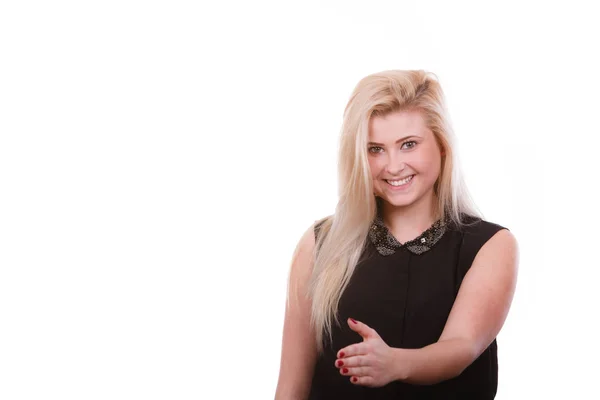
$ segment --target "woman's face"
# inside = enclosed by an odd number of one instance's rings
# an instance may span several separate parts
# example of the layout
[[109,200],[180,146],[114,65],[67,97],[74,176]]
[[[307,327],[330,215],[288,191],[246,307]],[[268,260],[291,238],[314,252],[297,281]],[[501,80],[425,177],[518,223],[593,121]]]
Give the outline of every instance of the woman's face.
[[[369,126],[368,156],[375,194],[394,206],[405,207],[421,201],[431,201],[433,197],[433,186],[439,176],[441,168],[441,152],[433,133],[426,125],[421,113],[415,110],[390,113],[383,117],[378,116],[371,119]],[[388,182],[397,180],[401,182],[392,182],[395,186]],[[411,177],[408,181],[402,180]]]

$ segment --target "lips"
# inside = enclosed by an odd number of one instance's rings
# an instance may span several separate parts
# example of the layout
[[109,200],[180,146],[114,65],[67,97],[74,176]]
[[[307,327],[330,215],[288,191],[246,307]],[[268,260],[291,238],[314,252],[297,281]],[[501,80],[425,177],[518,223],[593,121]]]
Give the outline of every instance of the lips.
[[416,174],[411,174],[413,175],[409,175],[403,178],[390,180],[385,180],[387,183],[393,186],[395,186],[390,183],[392,181],[396,182],[403,181],[408,179],[409,180],[400,185],[396,185],[398,186],[402,186],[407,184],[410,183],[415,175]]
[[416,174],[410,174],[412,175],[408,175],[400,178],[388,179],[384,179],[384,180],[389,182],[390,181],[400,181],[405,179],[411,176],[413,176]]

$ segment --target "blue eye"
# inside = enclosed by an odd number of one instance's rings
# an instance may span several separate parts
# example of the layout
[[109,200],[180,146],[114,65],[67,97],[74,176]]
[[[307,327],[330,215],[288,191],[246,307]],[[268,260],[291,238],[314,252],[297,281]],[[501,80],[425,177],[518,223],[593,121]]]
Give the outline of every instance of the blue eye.
[[415,147],[416,143],[415,141],[406,141],[408,142],[404,142],[402,146],[403,148],[405,144],[412,143],[413,145],[407,148],[410,148],[408,149]]
[[[415,147],[417,143],[416,141],[412,140],[411,140],[403,143],[401,148],[406,149],[411,149]],[[368,148],[368,151],[373,154],[377,154],[381,152],[382,149],[383,151],[382,147],[378,146],[372,146]],[[407,144],[412,144],[411,146],[407,147],[404,146]],[[380,149],[376,151],[374,151],[372,150],[375,149]]]

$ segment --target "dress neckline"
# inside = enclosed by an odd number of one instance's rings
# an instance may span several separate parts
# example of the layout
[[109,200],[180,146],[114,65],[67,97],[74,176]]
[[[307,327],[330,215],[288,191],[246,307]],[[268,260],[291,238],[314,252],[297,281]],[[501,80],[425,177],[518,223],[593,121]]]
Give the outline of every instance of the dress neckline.
[[448,220],[439,219],[414,239],[401,243],[392,235],[383,221],[380,202],[378,198],[377,205],[377,214],[373,221],[369,230],[369,237],[371,241],[375,246],[380,255],[387,256],[395,253],[398,249],[405,248],[413,254],[421,254],[431,249],[439,240],[443,236],[447,229],[448,224]]

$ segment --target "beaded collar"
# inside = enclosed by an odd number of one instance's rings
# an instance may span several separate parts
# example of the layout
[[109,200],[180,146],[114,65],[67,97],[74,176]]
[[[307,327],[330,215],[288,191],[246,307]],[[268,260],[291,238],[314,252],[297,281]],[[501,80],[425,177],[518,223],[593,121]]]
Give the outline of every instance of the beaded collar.
[[448,222],[441,219],[438,220],[431,226],[416,238],[401,244],[389,231],[383,221],[381,214],[381,208],[378,204],[378,210],[377,215],[370,227],[369,232],[369,237],[371,241],[375,246],[378,252],[383,256],[387,256],[395,253],[397,249],[404,247],[414,254],[421,254],[431,249],[439,240],[447,230]]

